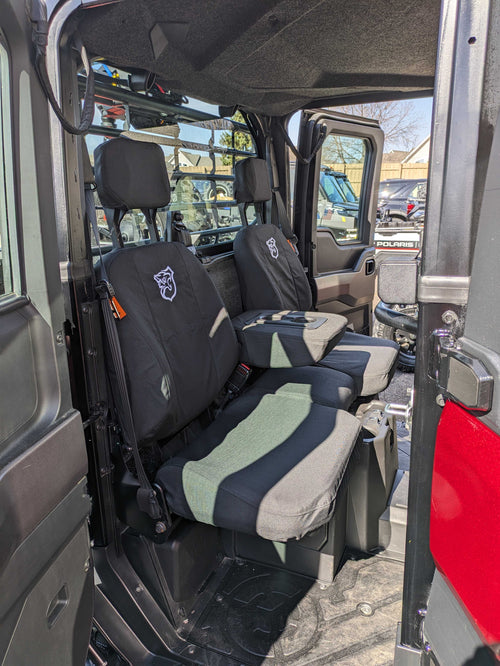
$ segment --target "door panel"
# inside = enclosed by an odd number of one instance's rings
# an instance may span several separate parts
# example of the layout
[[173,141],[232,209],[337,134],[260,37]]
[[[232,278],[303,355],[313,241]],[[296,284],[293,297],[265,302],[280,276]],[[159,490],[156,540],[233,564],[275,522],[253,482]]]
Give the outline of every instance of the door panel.
[[327,136],[315,160],[314,177],[309,178],[309,189],[312,231],[310,271],[318,307],[324,311],[344,314],[357,331],[370,333],[375,282],[375,272],[373,239],[376,216],[376,199],[383,145],[383,133],[377,123],[370,120],[321,111],[316,113],[311,112],[309,123],[326,126]]
[[319,287],[317,298],[317,306],[320,311],[329,312],[346,316],[350,324],[354,326],[355,330],[368,332],[370,328],[370,320],[373,297],[373,280],[375,267],[373,249],[369,248],[362,252],[352,270],[346,270],[324,274],[316,283]]
[[[65,419],[36,443],[18,456],[0,472],[0,504],[3,510],[0,521],[0,582],[11,565],[10,558],[20,551],[24,542],[76,487],[80,487],[85,478],[87,463],[79,413],[74,413],[69,418]],[[89,498],[85,496],[82,506],[89,510]],[[0,609],[5,601],[5,597],[3,593],[0,601]],[[53,535],[48,546],[52,547]],[[25,585],[20,581],[19,590]],[[41,551],[37,550],[35,554],[39,556]]]
[[92,611],[93,589],[93,573],[90,567],[87,554],[88,548],[88,531],[85,521],[74,536],[61,550],[50,568],[43,571],[23,601],[18,604],[2,622],[11,636],[2,663],[6,666],[18,666],[22,664],[59,664],[63,665],[84,663],[88,648],[88,632],[81,630]]
[[0,664],[25,664],[76,665],[85,663],[91,626],[94,587],[88,528],[90,501],[87,491],[87,453],[80,414],[72,406],[64,331],[65,319],[59,269],[59,252],[55,222],[48,110],[31,62],[31,28],[23,3],[0,0],[0,407],[0,631]]
[[476,418],[452,402],[448,402],[443,411],[437,431],[432,490],[430,533],[430,546],[436,565],[456,594],[488,644],[500,642],[500,614],[493,611],[500,596],[500,577],[498,573],[498,556],[500,546],[500,436]]
[[[339,245],[336,240],[331,230],[319,228],[316,235],[316,251],[317,269],[318,277],[332,272],[332,266],[336,266],[335,271],[355,271],[360,258],[367,251],[366,247],[353,246],[349,245]],[[372,256],[374,251],[371,251]]]
[[0,331],[0,377],[9,378],[8,389],[2,397],[0,408],[0,441],[4,442],[4,456],[6,447],[12,448],[24,435],[33,434],[33,430],[44,427],[42,421],[47,421],[57,413],[59,394],[58,381],[50,327],[27,299],[20,298],[10,306],[0,311],[2,325]]
[[[500,163],[500,132],[497,118],[481,206],[470,280],[469,297],[463,334],[455,345],[466,355],[481,362],[493,380],[492,408],[485,412],[469,413],[452,402],[446,404],[440,420],[436,438],[432,490],[430,544],[433,557],[445,585],[455,597],[472,628],[481,638],[483,645],[474,656],[474,663],[481,663],[478,658],[486,653],[485,645],[500,644],[500,615],[496,609],[500,592],[499,552],[500,548],[500,394],[500,342],[498,333],[500,321],[500,303],[496,295],[500,276],[498,222]],[[444,611],[439,606],[425,622],[424,630],[442,652],[449,648],[432,626],[432,622],[443,624]],[[463,625],[458,620],[449,625],[450,636],[463,631]]]

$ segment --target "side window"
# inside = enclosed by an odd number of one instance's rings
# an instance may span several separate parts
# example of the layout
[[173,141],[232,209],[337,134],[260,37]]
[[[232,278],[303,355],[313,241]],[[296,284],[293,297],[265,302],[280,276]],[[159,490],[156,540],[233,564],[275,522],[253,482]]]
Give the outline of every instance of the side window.
[[321,163],[317,202],[317,227],[329,228],[338,243],[345,243],[360,241],[360,224],[359,195],[363,181],[367,160],[368,153],[366,140],[361,138],[334,134],[330,134],[324,141],[321,151]]
[[9,168],[12,163],[11,155],[7,147],[10,143],[9,94],[9,79],[8,56],[0,40],[0,298],[4,295],[14,292],[12,269],[10,241],[8,230],[8,205],[10,182]]

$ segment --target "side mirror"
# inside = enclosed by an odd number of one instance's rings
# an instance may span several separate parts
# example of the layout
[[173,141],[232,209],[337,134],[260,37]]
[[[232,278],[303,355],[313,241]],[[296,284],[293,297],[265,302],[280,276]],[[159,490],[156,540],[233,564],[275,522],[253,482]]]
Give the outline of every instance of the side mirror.
[[417,284],[420,260],[416,258],[403,258],[396,258],[388,259],[380,263],[378,269],[378,296],[384,303],[391,304],[413,304],[417,302]]

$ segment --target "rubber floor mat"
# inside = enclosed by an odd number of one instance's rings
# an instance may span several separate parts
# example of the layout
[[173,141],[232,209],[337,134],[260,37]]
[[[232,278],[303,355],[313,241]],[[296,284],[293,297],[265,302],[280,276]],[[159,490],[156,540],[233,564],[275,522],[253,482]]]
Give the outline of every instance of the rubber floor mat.
[[325,586],[299,575],[247,562],[234,563],[213,598],[200,617],[187,640],[216,653],[214,663],[236,663],[254,666],[260,664],[295,664],[314,665],[327,664],[383,666],[393,663],[397,623],[400,619],[403,578],[403,567],[400,563],[374,557],[367,559],[346,561],[338,573],[333,585]]

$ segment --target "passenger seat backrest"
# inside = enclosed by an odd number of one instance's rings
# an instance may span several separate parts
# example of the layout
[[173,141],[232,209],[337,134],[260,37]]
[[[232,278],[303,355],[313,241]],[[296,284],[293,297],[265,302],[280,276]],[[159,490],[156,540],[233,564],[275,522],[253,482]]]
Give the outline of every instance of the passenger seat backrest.
[[[279,228],[273,224],[255,224],[241,228],[233,243],[235,261],[240,282],[243,304],[246,310],[263,309],[275,309],[312,310],[312,292],[300,260]],[[268,201],[272,195],[269,183],[269,176],[265,160],[257,158],[247,158],[235,164],[235,197],[238,202],[263,201],[262,196],[266,196]],[[264,180],[268,185],[264,188]]]
[[145,208],[157,209],[166,206],[170,201],[170,186],[162,149],[157,144],[136,141],[131,139],[121,138],[108,141],[98,146],[94,152],[95,178],[100,201],[104,208],[126,210]]
[[[214,400],[238,362],[239,348],[228,314],[212,282],[198,259],[181,243],[156,242],[145,245],[113,250],[104,256],[103,261],[109,281],[126,316],[116,322],[127,379],[137,438],[141,444],[173,435],[204,411]],[[95,151],[96,181],[102,205],[124,207],[153,208],[168,205],[170,192],[163,151],[151,150],[152,144],[119,138],[100,145]],[[116,172],[124,174],[123,181],[115,177]],[[144,178],[146,182],[142,195],[140,184]]]

